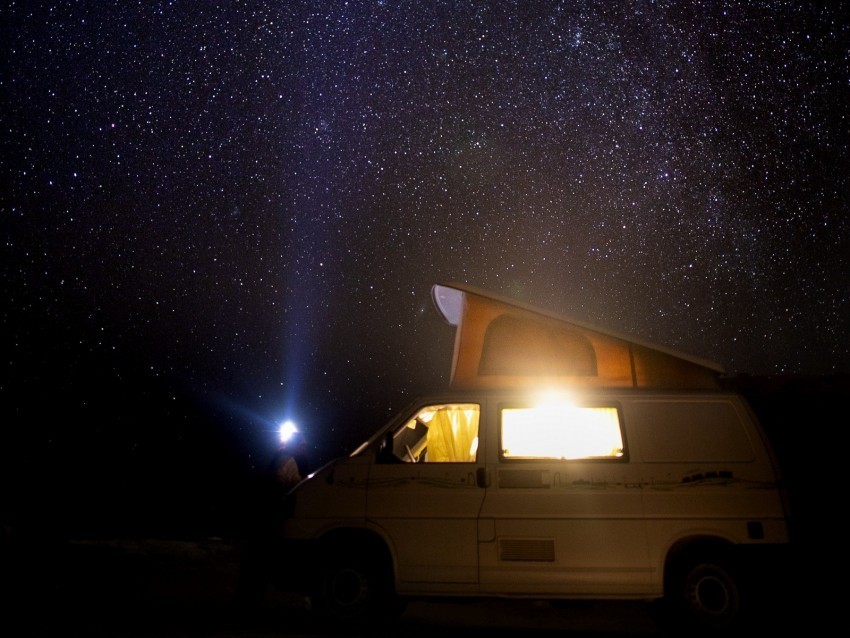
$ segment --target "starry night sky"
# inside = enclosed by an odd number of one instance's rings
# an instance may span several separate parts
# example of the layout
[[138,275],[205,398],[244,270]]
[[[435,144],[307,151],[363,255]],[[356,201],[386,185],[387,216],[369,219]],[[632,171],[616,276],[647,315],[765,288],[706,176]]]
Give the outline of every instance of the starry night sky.
[[563,315],[720,362],[730,375],[825,375],[850,372],[850,118],[850,21],[835,2],[504,2],[152,1],[47,2],[26,0],[0,8],[2,116],[2,415],[7,484],[36,473],[39,485],[69,484],[65,500],[103,490],[104,477],[120,486],[192,474],[185,500],[217,476],[227,458],[249,469],[262,467],[275,445],[274,425],[287,416],[302,425],[319,460],[350,449],[416,394],[446,385],[454,333],[431,306],[430,287],[440,281],[462,281]]

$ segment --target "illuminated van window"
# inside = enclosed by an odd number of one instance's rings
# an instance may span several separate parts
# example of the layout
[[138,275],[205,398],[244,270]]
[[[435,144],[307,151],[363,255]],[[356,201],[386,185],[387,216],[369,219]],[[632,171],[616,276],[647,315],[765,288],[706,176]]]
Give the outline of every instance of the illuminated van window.
[[559,460],[623,458],[624,450],[618,411],[615,407],[580,407],[563,404],[534,407],[509,408],[501,410],[501,428],[502,454],[504,459],[542,459]]

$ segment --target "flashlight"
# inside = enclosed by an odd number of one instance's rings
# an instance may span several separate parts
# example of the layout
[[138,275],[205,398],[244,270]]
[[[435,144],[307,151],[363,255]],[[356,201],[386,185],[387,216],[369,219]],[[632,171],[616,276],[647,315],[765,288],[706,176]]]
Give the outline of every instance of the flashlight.
[[286,443],[294,434],[298,432],[298,429],[292,421],[288,420],[280,424],[279,431],[279,438],[281,443]]

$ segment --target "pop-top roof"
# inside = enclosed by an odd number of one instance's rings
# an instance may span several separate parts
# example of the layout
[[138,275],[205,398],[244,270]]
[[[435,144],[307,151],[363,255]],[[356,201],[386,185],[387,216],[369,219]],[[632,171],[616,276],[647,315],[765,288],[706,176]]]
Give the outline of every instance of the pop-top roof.
[[438,310],[448,323],[457,327],[449,386],[456,389],[492,389],[545,384],[577,387],[616,388],[632,387],[666,389],[715,389],[719,387],[718,378],[725,370],[719,364],[634,338],[602,329],[461,283],[450,282],[433,285],[432,296]]

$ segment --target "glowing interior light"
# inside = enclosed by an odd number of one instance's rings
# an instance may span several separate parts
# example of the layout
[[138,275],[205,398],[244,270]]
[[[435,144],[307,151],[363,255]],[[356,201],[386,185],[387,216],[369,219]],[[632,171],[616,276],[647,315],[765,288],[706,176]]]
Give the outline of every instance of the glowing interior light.
[[564,390],[556,389],[549,389],[538,392],[536,396],[535,403],[536,408],[547,409],[557,409],[567,407],[572,407],[574,403],[572,396]]
[[617,409],[610,407],[579,407],[566,402],[546,401],[535,407],[502,410],[502,432],[503,452],[506,458],[530,458],[575,459],[593,457],[622,457],[622,442]]
[[287,420],[280,425],[279,430],[279,437],[281,442],[285,443],[298,431],[296,425],[291,421]]

